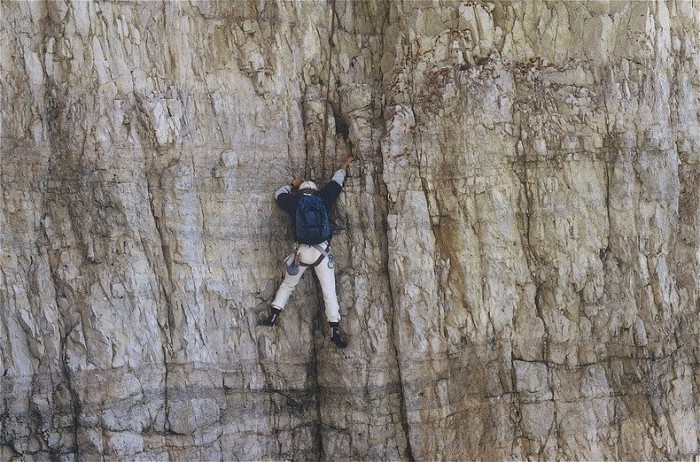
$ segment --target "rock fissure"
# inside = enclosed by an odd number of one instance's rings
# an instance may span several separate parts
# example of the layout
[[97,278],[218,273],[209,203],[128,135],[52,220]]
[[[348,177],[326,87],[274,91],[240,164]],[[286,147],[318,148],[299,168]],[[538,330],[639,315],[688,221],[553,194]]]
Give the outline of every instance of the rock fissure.
[[[317,341],[313,340],[311,348],[311,358],[309,365],[308,376],[312,382],[312,389],[317,392],[314,393],[315,415],[315,421],[313,429],[313,433],[314,449],[317,460],[322,460],[324,457],[324,443],[323,439],[324,431],[324,423],[321,405],[325,394],[321,388],[318,377],[319,363]],[[312,323],[321,333],[320,337],[325,344],[327,337],[324,333],[323,320]],[[320,293],[320,283],[314,274],[315,285]],[[323,308],[321,307],[322,301],[319,301],[317,311],[322,312]],[[317,321],[321,317],[317,315],[316,317]]]
[[323,115],[322,142],[321,147],[321,171],[324,176],[327,172],[326,167],[326,154],[327,156],[326,146],[328,134],[329,108],[331,104],[330,100],[332,68],[333,52],[335,46],[334,42],[336,17],[335,4],[335,0],[330,0],[328,9],[330,10],[331,20],[330,31],[328,37],[328,55],[326,65],[327,67],[325,100],[324,104]]

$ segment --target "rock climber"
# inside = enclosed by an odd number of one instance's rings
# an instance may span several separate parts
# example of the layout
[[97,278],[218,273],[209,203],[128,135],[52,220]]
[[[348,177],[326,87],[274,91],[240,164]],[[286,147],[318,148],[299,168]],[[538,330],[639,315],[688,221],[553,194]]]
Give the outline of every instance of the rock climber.
[[299,177],[294,178],[290,185],[281,186],[274,194],[278,206],[291,217],[295,232],[295,251],[285,259],[286,270],[284,279],[277,292],[269,315],[259,323],[265,326],[274,326],[298,282],[308,267],[313,267],[321,286],[325,308],[325,314],[331,330],[330,341],[340,348],[345,348],[348,344],[341,334],[339,326],[340,318],[339,305],[336,294],[334,269],[335,263],[330,250],[330,241],[332,234],[328,212],[340,194],[349,167],[354,158],[349,156],[334,174],[330,182],[319,190],[315,183]]

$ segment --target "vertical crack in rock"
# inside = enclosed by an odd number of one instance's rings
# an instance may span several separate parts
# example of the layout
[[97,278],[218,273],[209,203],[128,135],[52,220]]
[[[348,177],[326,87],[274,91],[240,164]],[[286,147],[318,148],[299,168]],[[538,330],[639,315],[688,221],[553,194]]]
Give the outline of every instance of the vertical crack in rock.
[[80,457],[80,444],[79,431],[81,426],[80,417],[82,414],[82,408],[80,396],[75,387],[73,381],[73,376],[68,363],[68,352],[67,339],[70,334],[70,330],[62,337],[61,344],[62,368],[63,380],[70,396],[70,404],[72,412],[72,417],[73,421],[72,425],[73,439],[73,447],[64,449],[66,453],[74,453],[78,460]]
[[[62,384],[67,389],[70,399],[72,446],[63,448],[61,453],[43,433],[42,437],[52,457],[57,457],[61,454],[73,453],[80,458],[79,436],[81,411],[81,399],[73,380],[73,374],[70,368],[68,339],[72,333],[79,325],[83,328],[81,320],[66,323],[66,313],[60,312],[59,337],[59,352],[60,356],[56,358],[60,366],[60,376],[62,380]],[[61,298],[74,302],[75,298],[70,287],[62,279],[58,273],[57,267],[59,263],[56,259],[48,258],[48,267],[56,303],[56,307],[62,307]],[[46,196],[42,206],[42,217],[39,222],[39,239],[36,245],[43,244],[50,247],[50,240],[45,222],[48,211],[48,200]],[[44,390],[37,390],[34,386],[41,377],[41,373],[32,378],[32,396],[48,392]],[[44,426],[48,429],[52,422],[44,422],[35,424],[37,428]],[[35,413],[37,418],[41,419],[44,415],[42,411],[37,409]],[[52,176],[52,169],[48,170],[46,185]],[[28,339],[29,342],[39,341],[39,339]],[[42,357],[35,358],[41,363]],[[30,405],[35,405],[33,397]],[[52,134],[49,139],[54,139]]]
[[[398,378],[398,387],[401,424],[406,441],[406,446],[404,455],[406,459],[412,462],[416,460],[413,454],[411,441],[410,426],[408,419],[405,385],[406,384],[404,374],[401,367],[399,342],[398,335],[398,317],[396,313],[399,308],[395,302],[394,288],[390,281],[388,285],[389,293],[388,292],[389,303],[392,308],[392,322],[388,323],[390,327],[389,337],[391,340],[391,347],[394,355],[394,359]],[[386,252],[384,256],[385,268],[385,274],[389,275],[391,270],[389,264],[388,246],[385,246]]]
[[169,413],[170,409],[170,362],[172,355],[172,331],[170,326],[175,324],[173,317],[172,301],[171,297],[172,289],[172,264],[164,230],[160,215],[156,210],[155,201],[156,200],[151,169],[145,164],[146,183],[149,205],[158,240],[160,245],[161,259],[157,258],[156,252],[151,252],[150,258],[153,271],[157,275],[162,273],[159,271],[160,261],[165,268],[165,277],[160,278],[159,286],[165,305],[165,317],[163,325],[158,321],[161,333],[161,346],[163,357],[164,379],[163,394],[164,430],[165,434],[171,434]]
[[517,128],[517,139],[515,143],[515,151],[516,159],[513,163],[513,170],[520,182],[522,193],[525,199],[524,210],[519,210],[515,212],[521,216],[521,225],[524,232],[520,232],[520,240],[524,253],[528,272],[535,286],[534,304],[537,317],[541,320],[545,333],[542,344],[541,356],[546,363],[548,356],[548,341],[550,337],[549,326],[542,308],[543,282],[538,271],[538,260],[531,242],[531,235],[533,200],[529,175],[529,168],[527,154],[528,150],[524,142],[523,135],[524,113],[519,109],[517,92],[518,86],[516,77],[515,89],[516,93],[514,99],[512,120]]
[[[60,383],[56,384],[50,374],[37,374],[31,377],[31,384],[29,410],[32,419],[29,423],[37,433],[41,435],[43,449],[53,458],[58,458],[62,454],[74,453],[79,457],[78,436],[81,411],[80,398],[74,386],[68,362],[68,350],[67,339],[78,324],[72,324],[66,325],[62,317],[59,329],[59,357],[55,358],[60,366]],[[70,427],[72,442],[70,446],[58,446],[48,436],[56,410],[48,410],[39,404],[45,400],[50,401],[48,386],[53,387],[65,387],[68,391],[70,399]],[[64,283],[56,273],[56,267],[49,261],[49,269],[56,305],[59,306],[59,298],[63,292]],[[39,233],[36,243],[37,249],[49,242],[48,234],[45,228],[45,214],[47,203],[45,199],[42,203],[42,217],[39,222]],[[51,360],[40,355],[34,354],[39,370],[48,369]],[[38,338],[27,338],[28,342],[38,343],[43,340]],[[42,306],[34,306],[34,302],[30,298],[30,305],[39,311]],[[33,346],[29,345],[29,350],[34,352]],[[51,384],[47,386],[45,380],[50,380]]]
[[[304,166],[303,177],[308,179],[310,172],[309,167],[311,160],[311,153],[309,149],[309,140],[307,132],[307,124],[311,123],[310,116],[306,103],[308,99],[309,95],[308,87],[302,78],[300,83],[303,87],[301,91],[301,97],[299,102],[300,110],[300,120],[304,136]],[[291,152],[291,149],[287,149]]]
[[[313,434],[314,443],[313,445],[316,452],[316,460],[324,460],[324,452],[323,437],[324,427],[321,409],[321,396],[322,392],[318,378],[318,371],[319,367],[318,362],[317,342],[312,340],[312,357],[309,363],[309,368],[307,376],[312,378],[313,384],[311,393],[314,398],[315,410],[315,418]],[[314,323],[317,329],[323,326],[323,321],[320,321],[320,316],[315,316],[316,321]],[[320,293],[320,284],[314,273],[315,285],[317,289],[317,293]],[[322,333],[321,338],[325,337]],[[323,311],[321,307],[320,311]]]
[[328,42],[328,53],[327,66],[326,89],[324,105],[321,154],[321,169],[322,175],[326,175],[326,149],[329,115],[331,84],[332,68],[333,52],[335,48],[334,41],[336,17],[335,4],[335,0],[329,0],[329,8],[331,16],[331,24]]

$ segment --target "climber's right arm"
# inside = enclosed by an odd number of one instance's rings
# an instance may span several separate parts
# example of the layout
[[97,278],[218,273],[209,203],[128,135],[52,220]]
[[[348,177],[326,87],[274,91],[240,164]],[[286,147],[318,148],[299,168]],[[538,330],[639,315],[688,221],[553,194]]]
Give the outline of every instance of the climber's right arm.
[[276,190],[274,195],[278,206],[291,216],[295,215],[297,203],[297,198],[293,191],[304,181],[300,178],[296,178],[288,185],[284,185]]
[[279,188],[275,193],[275,199],[278,199],[280,195],[285,194],[292,194],[294,190],[295,190],[303,183],[304,179],[300,177],[295,177],[290,183],[289,185],[285,185]]
[[292,194],[292,189],[291,185],[284,185],[275,191],[274,196],[277,201],[279,201],[280,196],[286,194]]

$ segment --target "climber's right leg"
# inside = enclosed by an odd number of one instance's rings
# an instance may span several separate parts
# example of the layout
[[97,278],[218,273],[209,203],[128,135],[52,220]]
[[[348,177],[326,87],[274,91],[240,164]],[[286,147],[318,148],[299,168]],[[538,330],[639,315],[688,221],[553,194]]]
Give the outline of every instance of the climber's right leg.
[[270,326],[274,326],[276,323],[279,315],[286,305],[290,297],[307,267],[308,266],[300,265],[298,273],[294,275],[285,272],[285,277],[276,294],[275,298],[272,303],[272,308],[270,313],[267,318],[261,321],[259,325]]

